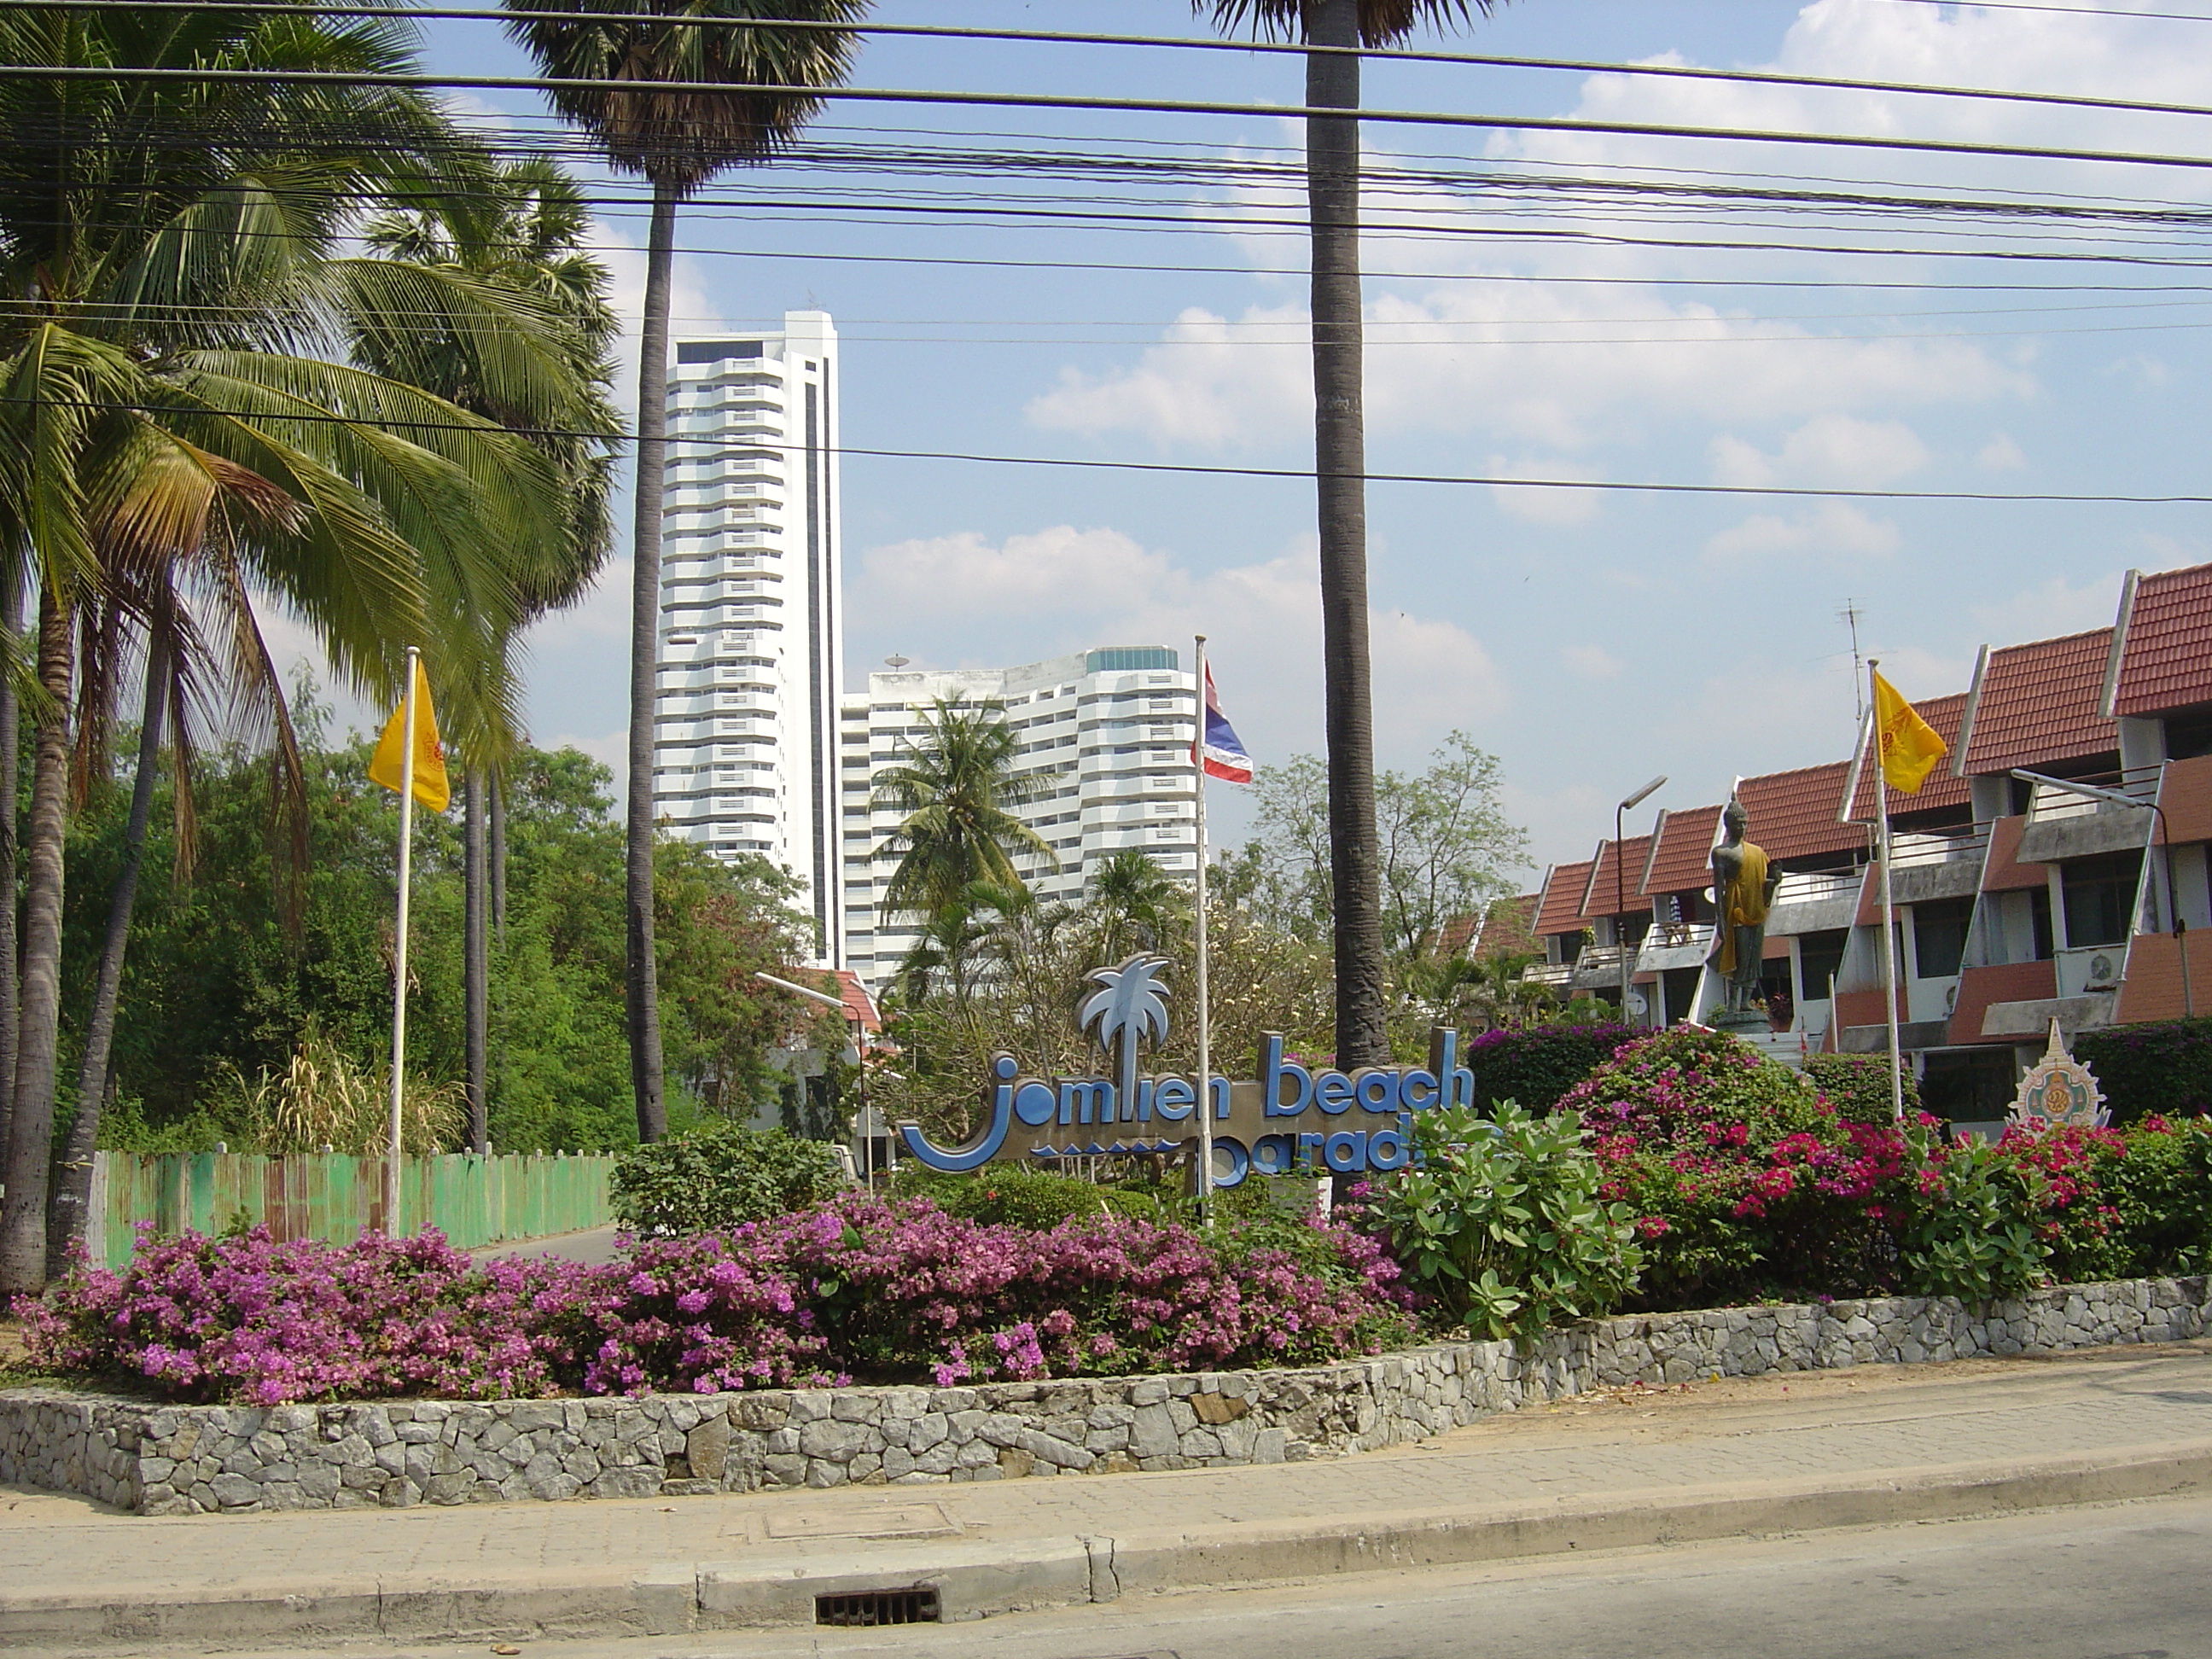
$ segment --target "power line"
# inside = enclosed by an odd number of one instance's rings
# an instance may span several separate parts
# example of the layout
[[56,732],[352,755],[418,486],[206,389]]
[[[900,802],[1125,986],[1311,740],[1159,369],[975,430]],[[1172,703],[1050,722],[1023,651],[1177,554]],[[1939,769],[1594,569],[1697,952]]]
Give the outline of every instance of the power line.
[[[1355,476],[1368,483],[1424,484],[1698,495],[2035,504],[2212,505],[2212,495],[1908,490],[1527,477],[1523,477],[1365,471]],[[714,446],[737,458],[763,459],[779,453],[826,453],[856,457],[1185,475],[1311,481],[1322,476],[1316,470],[1008,455],[978,453],[775,443],[670,432],[665,441],[673,445]],[[463,431],[481,435],[583,439],[608,443],[635,441],[634,432],[611,433],[468,422],[360,417],[313,413],[216,409],[189,404],[155,404],[119,400],[0,397],[2,402],[218,419],[238,418],[280,426],[287,422],[371,427],[386,431]]]
[[[1375,48],[1245,40],[780,19],[767,20],[577,10],[518,12],[454,8],[407,8],[342,5],[315,5],[315,15],[490,21],[608,22],[647,27],[815,32],[890,38],[919,38],[1288,55],[1297,58],[1346,57],[1370,61],[1449,64],[1988,100],[2142,113],[2209,115],[2212,106],[1991,88],[1796,75],[1778,71],[1714,69],[1699,66],[1448,52],[1419,47]],[[202,0],[76,0],[67,10],[204,11]],[[301,7],[261,0],[222,5],[224,12],[300,15]],[[0,0],[0,9],[54,10],[36,0]],[[2072,8],[2021,6],[1984,8],[2073,12]]]
[[1620,121],[1157,99],[1110,99],[1077,95],[694,82],[510,76],[473,77],[300,70],[124,68],[0,64],[0,79],[251,86],[296,85],[436,90],[621,93],[634,95],[648,85],[654,93],[728,99],[743,96],[827,101],[1264,118],[1273,120],[1337,120],[1494,131],[1536,131],[1753,143],[1930,154],[2212,170],[2212,157],[1973,142]]

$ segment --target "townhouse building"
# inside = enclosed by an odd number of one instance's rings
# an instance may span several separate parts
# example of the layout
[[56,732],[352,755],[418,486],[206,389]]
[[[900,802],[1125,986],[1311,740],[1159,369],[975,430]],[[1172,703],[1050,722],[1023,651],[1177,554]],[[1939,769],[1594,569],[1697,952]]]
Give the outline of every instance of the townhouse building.
[[[1949,757],[1915,796],[1891,796],[1897,1019],[1928,1105],[1964,1122],[1996,1118],[2057,1018],[2063,1033],[2170,1018],[2212,1006],[2212,565],[2126,577],[2112,627],[1981,651],[1966,690],[1914,705],[1949,744]],[[1766,935],[1765,981],[1773,1052],[1883,1053],[1887,1043],[1873,780],[1845,759],[1735,781],[1756,841],[1782,875]],[[1617,1000],[1623,953],[1631,966],[1627,1018],[1656,1027],[1705,1018],[1723,998],[1713,968],[1711,852],[1719,836],[1720,804],[1660,813],[1650,834],[1599,843],[1591,857],[1547,872],[1534,927],[1546,957],[1528,973],[1562,991]]]

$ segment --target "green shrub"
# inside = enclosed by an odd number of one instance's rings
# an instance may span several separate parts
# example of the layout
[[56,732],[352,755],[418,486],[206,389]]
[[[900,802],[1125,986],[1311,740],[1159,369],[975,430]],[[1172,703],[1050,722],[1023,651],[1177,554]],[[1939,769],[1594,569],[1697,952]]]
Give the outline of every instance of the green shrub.
[[1551,1110],[1561,1097],[1626,1045],[1647,1034],[1624,1024],[1560,1024],[1518,1030],[1501,1030],[1482,1034],[1468,1043],[1462,1060],[1474,1078],[1474,1104],[1484,1109],[1509,1098],[1532,1110]]
[[2131,1025],[2079,1033],[2073,1041],[2073,1053],[2096,1077],[2106,1096],[2114,1127],[2123,1127],[2154,1115],[2174,1118],[2201,1115],[2212,1111],[2212,1017]]
[[1972,1304],[2018,1294],[2044,1281],[2050,1249],[2038,1236],[2033,1217],[2044,1200],[2045,1179],[2032,1163],[2013,1155],[2011,1149],[1970,1139],[1943,1150],[1925,1144],[1929,1130],[1917,1125],[1908,1134],[1917,1146],[1923,1173],[1901,1242],[1907,1285],[1919,1295],[1950,1295]]
[[1118,1212],[1107,1198],[1110,1188],[1089,1181],[1018,1164],[992,1164],[969,1175],[946,1175],[909,1164],[899,1171],[894,1189],[902,1196],[927,1197],[949,1214],[989,1224],[1008,1224],[1045,1232],[1075,1218]]
[[1599,1200],[1601,1174],[1578,1121],[1570,1115],[1534,1115],[1510,1100],[1497,1103],[1492,1119],[1461,1107],[1431,1110],[1415,1120],[1421,1162],[1387,1181],[1375,1207],[1410,1283],[1473,1331],[1487,1337],[1533,1336],[1556,1322],[1609,1312],[1635,1284],[1644,1259],[1628,1206]]
[[695,1236],[798,1210],[831,1196],[842,1183],[842,1170],[830,1146],[796,1139],[780,1130],[761,1131],[720,1124],[627,1152],[617,1163],[611,1180],[612,1206],[621,1224],[642,1235]]
[[[1803,1071],[1844,1121],[1881,1127],[1894,1122],[1890,1070],[1887,1059],[1867,1054],[1823,1054],[1808,1058]],[[1917,1079],[1908,1067],[1902,1076],[1905,1121],[1913,1121],[1923,1110]]]

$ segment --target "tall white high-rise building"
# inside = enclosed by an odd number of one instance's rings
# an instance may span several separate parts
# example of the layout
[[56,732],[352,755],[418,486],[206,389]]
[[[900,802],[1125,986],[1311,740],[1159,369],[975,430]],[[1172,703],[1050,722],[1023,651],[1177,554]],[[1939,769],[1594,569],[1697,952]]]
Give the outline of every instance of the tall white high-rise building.
[[669,402],[670,456],[665,496],[654,769],[656,810],[672,830],[724,858],[760,854],[788,870],[805,884],[801,908],[815,919],[817,961],[842,967],[845,956],[836,781],[840,666],[842,649],[836,332],[826,313],[787,313],[782,331],[679,341]]
[[1182,669],[1175,649],[1117,646],[1003,670],[905,671],[872,673],[866,694],[842,699],[842,750],[846,963],[874,992],[888,983],[918,935],[913,915],[884,918],[879,907],[898,858],[885,848],[898,815],[873,808],[874,780],[926,735],[925,720],[939,698],[997,706],[1018,738],[1015,774],[1041,781],[1034,798],[1012,810],[1052,848],[1053,859],[1024,852],[1014,861],[1026,884],[1042,898],[1079,899],[1095,864],[1117,850],[1140,848],[1182,880],[1196,879],[1195,781],[1190,756],[1197,706],[1195,675]]

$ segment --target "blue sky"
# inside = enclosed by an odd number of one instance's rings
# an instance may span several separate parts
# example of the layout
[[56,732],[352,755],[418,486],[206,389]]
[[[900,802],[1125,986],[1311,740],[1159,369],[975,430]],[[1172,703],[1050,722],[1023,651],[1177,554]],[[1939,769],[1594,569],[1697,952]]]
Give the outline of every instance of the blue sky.
[[[1408,228],[1369,243],[1370,405],[1372,471],[1902,489],[2148,492],[2203,490],[2207,294],[2201,270],[2071,260],[1936,258],[1938,248],[2203,258],[2203,229],[1722,209],[1680,198],[1571,203],[1494,182],[1532,174],[1705,183],[1953,188],[2202,207],[2212,179],[2178,170],[1372,125],[1373,162],[1456,178],[1370,197],[1370,219]],[[1841,605],[1863,605],[1863,638],[1914,696],[1963,690],[1978,647],[2109,622],[2121,571],[2212,559],[2212,513],[2203,507],[1675,497],[1378,483],[1370,499],[1380,760],[1410,767],[1455,726],[1499,755],[1540,862],[1584,856],[1618,797],[1662,770],[1675,781],[1644,809],[1718,799],[1733,775],[1833,758],[1850,746],[1853,696]],[[846,336],[844,437],[850,447],[1269,467],[1310,465],[1300,240],[1273,223],[1297,204],[1260,183],[921,177],[881,170],[881,149],[909,142],[1065,151],[1295,161],[1297,131],[1280,120],[838,106],[814,136],[871,151],[843,172],[792,166],[730,176],[685,215],[678,331],[771,322],[788,307],[825,307]],[[1224,701],[1263,761],[1320,746],[1310,486],[1304,482],[855,458],[846,465],[850,677],[895,651],[929,666],[1023,662],[1091,643],[1213,637]],[[1731,66],[2212,104],[2212,24],[1875,0],[1522,0],[1461,38],[1475,51]],[[2209,154],[2203,122],[1446,65],[1370,67],[1369,106],[1862,131]],[[856,84],[1297,101],[1296,61],[1255,55],[877,40],[864,51]],[[599,593],[535,638],[529,705],[536,738],[619,755],[628,565],[617,563]],[[880,21],[1201,34],[1180,0],[886,0]],[[1101,197],[1153,222],[1119,228],[886,212],[921,188]],[[435,22],[425,35],[431,64],[459,75],[527,72],[491,26]],[[629,303],[641,282],[637,209],[609,204],[603,232]],[[1806,242],[1881,252],[1710,251],[1623,244],[1621,238]],[[939,266],[945,258],[1133,264],[1118,271]],[[470,95],[471,109],[523,115],[526,98]],[[2063,284],[2139,284],[2159,292],[2055,291]],[[1961,285],[2054,284],[2040,294]]]

